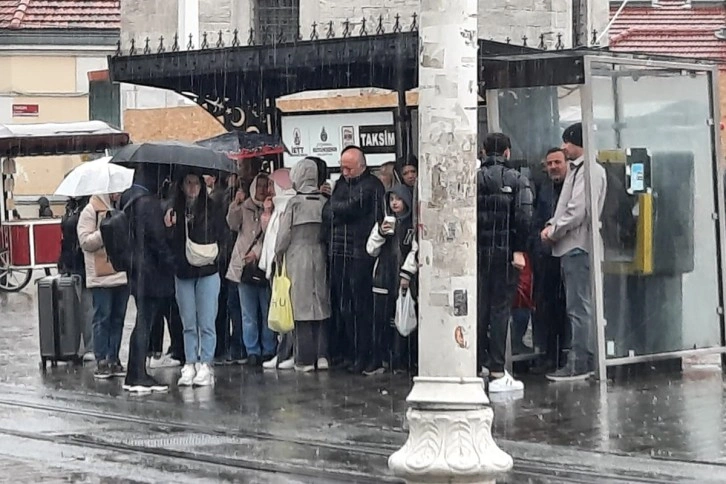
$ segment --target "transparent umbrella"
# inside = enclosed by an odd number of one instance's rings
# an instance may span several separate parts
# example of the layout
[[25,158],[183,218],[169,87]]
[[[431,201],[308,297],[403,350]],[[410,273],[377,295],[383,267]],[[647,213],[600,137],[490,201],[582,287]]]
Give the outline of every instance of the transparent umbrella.
[[120,193],[131,187],[135,170],[110,163],[111,157],[104,157],[99,159],[84,163],[73,169],[64,179],[55,191],[55,195],[74,197],[88,196],[101,194]]

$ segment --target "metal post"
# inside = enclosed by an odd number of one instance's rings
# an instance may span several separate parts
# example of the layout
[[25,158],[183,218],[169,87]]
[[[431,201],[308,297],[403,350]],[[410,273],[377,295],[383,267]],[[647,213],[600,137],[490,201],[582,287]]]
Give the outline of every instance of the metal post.
[[590,233],[592,249],[590,253],[591,301],[591,316],[594,324],[596,353],[595,358],[597,377],[601,382],[606,382],[607,378],[606,329],[607,323],[604,312],[604,296],[602,262],[604,258],[604,249],[602,239],[599,234],[601,226],[599,206],[596,198],[592,197],[592,184],[591,167],[596,163],[597,155],[597,146],[594,127],[595,126],[594,113],[595,100],[593,90],[594,81],[593,68],[593,59],[585,56],[585,83],[582,87],[581,102],[584,147],[585,151],[584,171],[586,178],[586,197],[591,215],[590,219],[591,229]]
[[496,446],[491,434],[493,414],[481,379],[476,376],[477,299],[476,244],[476,184],[475,179],[477,144],[477,0],[422,0],[419,33],[420,56],[419,61],[419,260],[420,264],[419,337],[419,375],[407,400],[409,407],[406,416],[410,433],[406,444],[389,458],[389,466],[394,474],[411,482],[485,482],[496,474],[510,470],[513,464],[512,458]]

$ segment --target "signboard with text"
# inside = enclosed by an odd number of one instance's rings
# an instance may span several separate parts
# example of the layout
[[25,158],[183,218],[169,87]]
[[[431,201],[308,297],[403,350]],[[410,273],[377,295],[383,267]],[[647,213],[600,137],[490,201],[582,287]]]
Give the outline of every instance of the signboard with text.
[[12,117],[39,117],[39,105],[35,104],[12,104]]
[[396,159],[396,138],[393,112],[389,111],[361,112],[338,114],[284,115],[281,120],[282,130],[282,139],[289,152],[284,155],[285,165],[289,167],[308,156],[316,156],[322,159],[332,168],[338,168],[342,149],[351,145],[359,145],[366,154],[369,166],[377,166]]

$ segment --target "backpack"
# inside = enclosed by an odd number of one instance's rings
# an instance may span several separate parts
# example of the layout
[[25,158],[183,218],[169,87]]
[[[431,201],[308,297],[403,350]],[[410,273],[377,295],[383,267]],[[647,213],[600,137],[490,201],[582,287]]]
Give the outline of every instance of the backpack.
[[60,258],[58,263],[60,272],[64,274],[82,274],[85,278],[85,267],[81,248],[77,233],[77,228],[81,212],[84,208],[84,204],[80,203],[72,205],[69,203],[66,208],[66,212],[61,219],[61,231],[62,233]]
[[109,260],[114,269],[118,272],[129,272],[132,268],[133,238],[132,229],[128,214],[129,207],[137,200],[147,194],[135,194],[120,210],[111,210],[107,212],[99,227],[104,246]]

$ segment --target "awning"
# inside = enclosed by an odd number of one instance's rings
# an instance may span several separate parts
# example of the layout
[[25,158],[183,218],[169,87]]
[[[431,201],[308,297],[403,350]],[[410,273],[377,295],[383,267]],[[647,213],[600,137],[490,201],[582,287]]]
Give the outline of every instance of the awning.
[[25,124],[12,124],[0,125],[0,156],[7,157],[93,153],[102,153],[108,149],[125,145],[129,143],[129,138],[128,134],[101,121],[90,121],[86,122]]

